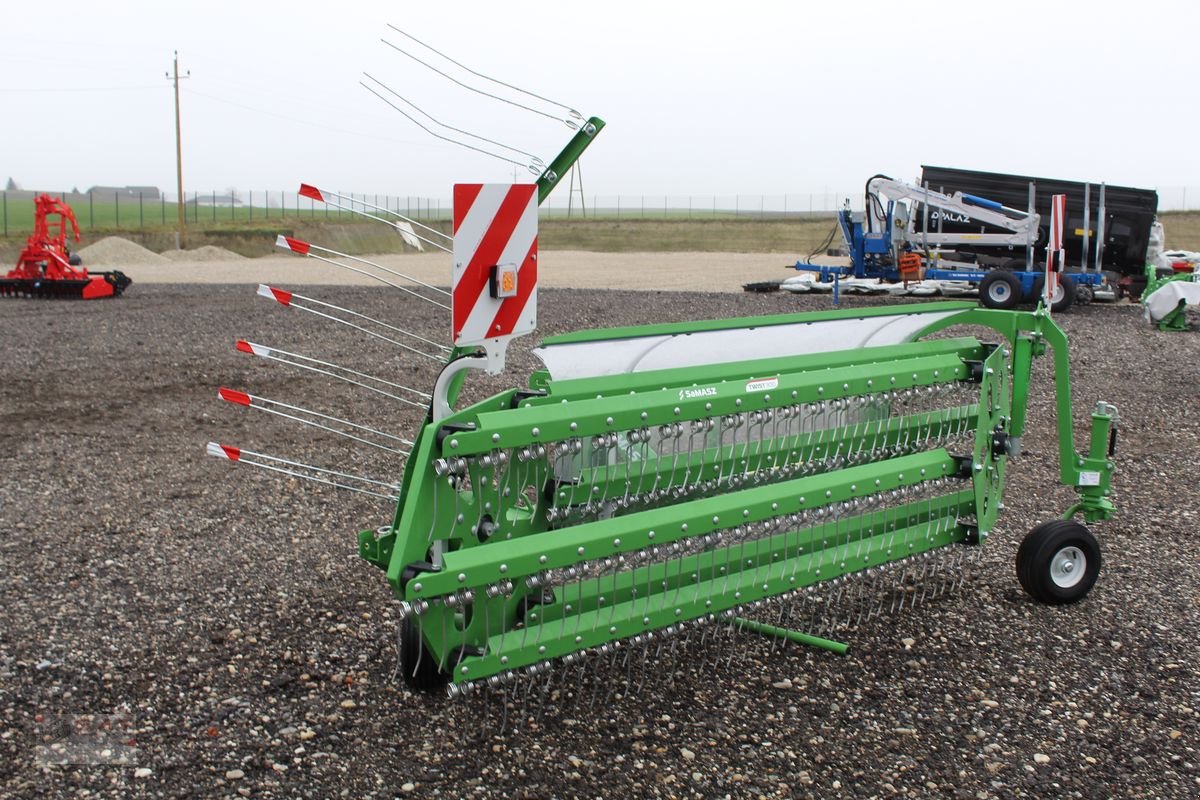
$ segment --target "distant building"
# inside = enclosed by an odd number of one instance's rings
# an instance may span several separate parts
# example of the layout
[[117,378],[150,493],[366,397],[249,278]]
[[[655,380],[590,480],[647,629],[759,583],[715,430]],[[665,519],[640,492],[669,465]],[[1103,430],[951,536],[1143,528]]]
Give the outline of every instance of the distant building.
[[222,207],[239,206],[244,205],[242,200],[235,195],[227,194],[197,192],[189,198],[185,200],[185,205],[212,206]]
[[140,199],[144,201],[159,200],[161,193],[157,186],[126,186],[122,187],[106,186],[94,186],[89,188],[87,192],[97,197],[118,197],[122,199],[136,200]]

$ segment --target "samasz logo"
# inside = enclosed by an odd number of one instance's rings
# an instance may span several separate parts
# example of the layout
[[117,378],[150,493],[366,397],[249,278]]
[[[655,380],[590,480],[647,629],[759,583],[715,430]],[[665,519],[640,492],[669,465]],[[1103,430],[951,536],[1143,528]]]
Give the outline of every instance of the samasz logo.
[[717,389],[713,386],[703,387],[679,389],[679,399],[682,400],[713,396],[717,396]]

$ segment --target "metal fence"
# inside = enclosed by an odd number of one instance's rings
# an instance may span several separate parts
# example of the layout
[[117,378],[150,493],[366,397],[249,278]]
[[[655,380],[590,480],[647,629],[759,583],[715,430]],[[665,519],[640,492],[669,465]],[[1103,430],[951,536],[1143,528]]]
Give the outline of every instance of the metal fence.
[[[228,222],[251,223],[300,217],[324,218],[351,217],[351,212],[329,206],[284,190],[228,190],[185,193],[184,207],[186,223],[198,225]],[[65,201],[73,210],[81,229],[136,229],[174,226],[179,218],[176,198],[151,189],[146,191],[45,192]],[[418,219],[435,221],[449,219],[450,207],[447,201],[434,198],[355,194],[356,199]],[[34,198],[43,192],[17,190],[0,191],[0,234],[6,236],[32,231],[34,218]]]
[[[542,219],[585,218],[616,220],[794,219],[829,215],[848,200],[854,209],[862,210],[862,191],[844,192],[827,191],[785,194],[683,195],[582,195],[578,192],[560,192],[548,197],[538,212]],[[292,190],[223,190],[186,192],[184,206],[187,223],[196,225],[235,222],[245,224],[286,220],[290,218],[351,218],[351,212],[299,196]],[[73,209],[83,229],[133,229],[174,226],[177,221],[177,200],[151,187],[145,190],[128,190],[49,193],[65,200]],[[452,204],[448,198],[353,193],[344,193],[357,201],[425,222],[450,220]],[[0,234],[7,236],[26,233],[33,228],[33,198],[40,192],[11,190],[0,192]],[[1166,187],[1158,190],[1160,211],[1194,211],[1200,204],[1200,187]]]

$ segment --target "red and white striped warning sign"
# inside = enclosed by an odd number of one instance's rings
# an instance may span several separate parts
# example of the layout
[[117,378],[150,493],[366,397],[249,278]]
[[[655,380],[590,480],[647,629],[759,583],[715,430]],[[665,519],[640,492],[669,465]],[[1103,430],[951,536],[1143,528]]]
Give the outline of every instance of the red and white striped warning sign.
[[532,332],[536,325],[537,244],[537,188],[535,184],[456,184],[454,188],[453,249],[452,338],[455,346],[470,346]]

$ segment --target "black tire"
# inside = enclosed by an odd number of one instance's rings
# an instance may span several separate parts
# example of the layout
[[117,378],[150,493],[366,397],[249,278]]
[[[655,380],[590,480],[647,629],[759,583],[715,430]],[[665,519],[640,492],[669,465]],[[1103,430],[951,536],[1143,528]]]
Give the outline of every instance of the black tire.
[[399,650],[400,670],[406,684],[415,691],[433,692],[442,689],[449,683],[450,676],[439,669],[436,659],[425,646],[418,627],[410,617],[402,621],[399,634]]
[[1000,269],[1011,271],[1027,271],[1027,265],[1025,259],[1023,258],[1010,258],[1000,264]]
[[[1051,302],[1051,311],[1055,313],[1064,311],[1071,307],[1075,300],[1075,282],[1068,275],[1060,274],[1058,283],[1060,291],[1059,295]],[[1031,301],[1036,304],[1041,296],[1045,282],[1044,276],[1036,279],[1033,286]]]
[[1053,520],[1036,527],[1025,537],[1017,553],[1016,570],[1019,581],[1027,593],[1037,601],[1051,605],[1062,605],[1077,602],[1087,594],[1095,583],[1101,567],[1101,552],[1098,542],[1086,526],[1073,520]]
[[1010,310],[1014,308],[1020,303],[1022,295],[1020,280],[1014,275],[1004,270],[996,269],[988,272],[984,277],[979,286],[979,295],[981,303],[986,307],[997,309]]
[[72,253],[69,257],[68,262],[70,266],[82,266],[82,261],[81,257],[77,254]]

